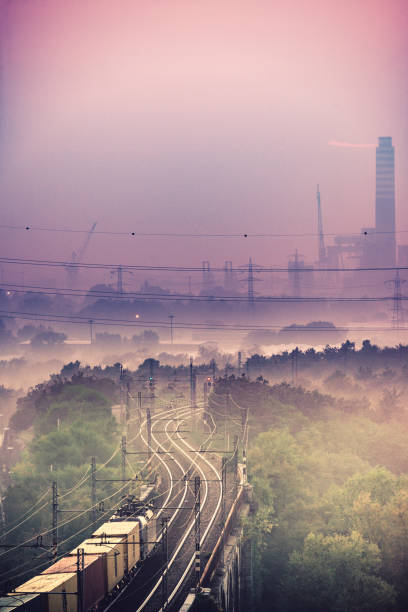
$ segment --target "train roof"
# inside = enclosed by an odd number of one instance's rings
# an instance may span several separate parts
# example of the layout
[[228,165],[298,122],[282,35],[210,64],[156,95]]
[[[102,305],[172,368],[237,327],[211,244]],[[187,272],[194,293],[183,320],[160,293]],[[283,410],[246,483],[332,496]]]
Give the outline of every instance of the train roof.
[[54,590],[58,590],[58,587],[66,582],[71,578],[76,578],[76,573],[66,572],[67,573],[51,574],[41,574],[34,577],[16,588],[16,592],[36,592],[34,593],[49,592]]
[[113,521],[105,523],[96,530],[92,536],[93,537],[100,536],[104,534],[112,536],[122,536],[130,534],[133,531],[138,534],[136,520],[130,521],[122,520],[124,521]]
[[[42,572],[42,574],[53,574],[68,573],[72,573],[77,571],[77,555],[70,555],[62,558],[58,561]],[[84,567],[87,567],[96,561],[100,558],[100,554],[94,553],[96,554],[89,554],[84,556]]]
[[86,554],[90,553],[100,555],[103,553],[113,552],[114,546],[123,542],[124,541],[124,537],[109,536],[109,544],[105,544],[101,543],[102,539],[100,536],[94,539],[89,539],[84,542],[71,552],[70,554],[76,556],[78,549],[83,549]]

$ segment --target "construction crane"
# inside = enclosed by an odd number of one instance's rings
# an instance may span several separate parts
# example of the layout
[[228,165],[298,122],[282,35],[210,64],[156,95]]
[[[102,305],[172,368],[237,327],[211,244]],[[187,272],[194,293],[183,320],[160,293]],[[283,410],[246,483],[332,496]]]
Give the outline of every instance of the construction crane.
[[98,222],[94,222],[81,248],[78,252],[73,251],[70,263],[66,264],[65,268],[67,272],[68,276],[68,282],[69,288],[73,288],[75,286],[78,275],[78,265],[82,260],[89,245],[90,240]]
[[320,266],[326,262],[326,250],[324,240],[323,226],[322,217],[321,205],[320,192],[319,185],[317,185],[317,202],[318,224],[318,259]]

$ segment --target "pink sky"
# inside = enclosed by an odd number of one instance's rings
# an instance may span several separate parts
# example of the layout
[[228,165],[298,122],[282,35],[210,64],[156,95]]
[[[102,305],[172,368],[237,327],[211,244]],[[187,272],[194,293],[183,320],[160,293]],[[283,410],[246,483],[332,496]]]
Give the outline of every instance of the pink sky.
[[[325,229],[331,233],[355,232],[374,223],[374,147],[332,146],[328,143],[374,144],[379,136],[392,136],[397,152],[397,229],[408,230],[408,172],[407,88],[408,80],[408,4],[403,0],[300,0],[182,1],[32,0],[13,3],[8,29],[5,104],[7,131],[2,210],[3,223],[87,228],[97,219],[101,229],[153,232],[254,233],[298,233],[315,231],[315,184],[320,183]],[[315,239],[184,240],[94,238],[85,259],[92,261],[153,264],[199,264],[204,258],[219,266],[226,258],[239,265],[251,257],[263,265],[284,264],[296,247],[312,261],[316,256]],[[2,232],[2,254],[66,259],[83,237]],[[398,241],[408,241],[408,235],[400,234]]]

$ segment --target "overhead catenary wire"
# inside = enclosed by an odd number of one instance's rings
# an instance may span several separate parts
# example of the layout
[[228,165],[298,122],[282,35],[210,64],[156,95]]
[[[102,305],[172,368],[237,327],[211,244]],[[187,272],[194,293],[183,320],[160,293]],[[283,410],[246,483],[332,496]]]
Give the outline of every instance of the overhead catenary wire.
[[[82,528],[72,534],[64,540],[58,543],[61,546],[91,527],[101,521],[115,510],[115,508],[110,508],[92,522],[88,523]],[[49,558],[48,560],[30,567],[30,569],[19,573],[7,578],[9,580],[13,580],[27,573],[27,571],[31,571],[45,566],[49,564]],[[122,491],[127,484],[122,486],[110,496],[104,499],[106,500],[110,498]],[[53,560],[54,562],[66,556],[66,553],[62,553]],[[0,574],[0,578],[4,578],[12,569]],[[38,559],[49,553],[49,550],[39,555]],[[30,560],[25,563],[19,565],[21,567],[32,562]],[[66,524],[71,521],[65,522],[67,523],[59,524],[59,528]],[[119,508],[120,504],[116,507]],[[45,533],[41,534],[45,536]]]
[[[46,259],[42,260],[37,259],[25,258],[0,257],[0,263],[5,264],[13,264],[34,266],[41,267],[59,267],[66,268],[67,266],[71,268],[111,270],[120,267],[124,270],[143,271],[186,272],[193,272],[202,273],[202,266],[181,266],[159,265],[140,265],[117,263],[101,263],[79,262],[72,263],[67,261]],[[408,270],[408,266],[381,266],[363,267],[359,266],[353,267],[309,267],[299,268],[277,267],[264,267],[257,269],[257,273],[283,272],[286,273],[297,272],[306,274],[316,272],[359,272]],[[244,272],[248,265],[243,266],[245,267],[231,268],[232,272]],[[225,272],[225,267],[212,267],[211,272]]]
[[[106,516],[112,512],[112,509],[108,509],[100,516],[94,521],[89,523],[79,530],[70,535],[69,537],[59,543],[59,546],[61,546],[90,527],[98,522]],[[31,570],[24,571],[7,578],[9,580],[13,580],[28,572],[49,564],[49,559],[42,563],[36,564],[29,569]],[[13,568],[0,574],[0,578],[4,578],[8,574],[16,568]],[[64,557],[67,553],[62,553],[54,559],[54,562]],[[19,565],[19,568],[31,563],[31,560],[29,560],[24,563]],[[44,554],[49,554],[49,550],[39,555],[38,559],[44,556]],[[21,547],[21,543],[16,547],[15,548]],[[63,524],[59,524],[59,528],[63,526]],[[31,541],[35,538],[30,538],[32,539],[28,541]],[[41,534],[46,536],[46,533]],[[8,550],[14,550],[13,548]]]
[[89,479],[88,473],[90,472],[90,467],[88,467],[86,471],[74,485],[64,493],[58,495],[59,499],[65,498],[66,497],[76,490]]
[[[206,295],[200,294],[196,295],[179,293],[168,293],[162,294],[134,291],[118,294],[113,291],[59,288],[30,285],[20,285],[2,282],[0,286],[13,294],[35,294],[76,298],[106,299],[116,301],[157,301],[164,302],[168,301],[205,302],[236,302],[248,303],[248,298],[245,294],[225,295]],[[277,296],[259,295],[254,298],[257,303],[281,303],[348,302],[366,302],[387,301],[395,299],[391,296],[296,296],[285,295]],[[401,296],[401,300],[408,300],[407,296]],[[174,322],[173,326],[178,325]]]
[[[64,522],[59,524],[58,527],[60,528],[66,525],[79,518],[83,515],[91,510],[96,506],[92,505],[74,516],[68,519]],[[17,544],[17,545],[12,548],[8,549],[0,554],[0,558],[1,557],[34,540],[36,536],[34,536],[29,539]],[[99,471],[105,467],[114,457],[119,451],[120,445],[114,452],[108,460],[101,466],[95,471]],[[112,494],[98,501],[97,506],[101,501],[105,501],[115,496],[115,494],[120,492],[124,487],[120,487],[119,489]],[[58,497],[62,498],[72,492],[78,486],[74,484],[74,487],[64,494]],[[39,534],[42,536],[46,535],[52,532],[54,528],[51,528]],[[43,507],[49,504],[47,502]],[[81,484],[86,481],[87,477]],[[87,471],[89,471],[89,467]]]
[[[39,498],[35,504],[20,517],[21,520],[16,525],[12,526],[5,533],[1,534],[1,538],[5,537],[17,529],[50,504],[49,500],[45,503],[40,506],[37,510],[34,510],[35,506],[49,494],[50,490],[50,486],[45,493]],[[90,471],[90,467],[88,467],[85,473],[80,478],[69,490],[64,493],[59,495],[59,499],[62,499],[66,497],[85,483],[90,476],[86,476]],[[119,444],[117,448],[112,455],[103,465],[98,468],[95,473],[102,469],[112,460],[119,450],[120,446]],[[28,514],[26,518],[23,517]]]
[[[248,232],[244,231],[233,233],[188,232],[145,232],[135,231],[131,230],[94,230],[93,234],[97,235],[108,236],[148,237],[159,238],[263,238],[314,237],[320,235],[316,232],[288,232],[284,233],[272,232]],[[89,229],[85,229],[68,227],[53,227],[30,225],[22,225],[0,224],[0,229],[7,230],[29,232],[63,233],[72,234],[89,234]],[[373,229],[369,234],[370,236],[382,234],[399,234],[408,233],[408,230],[402,230],[380,231]],[[368,232],[360,231],[362,232],[341,232],[349,236],[363,236],[368,235]],[[340,232],[325,232],[325,236],[338,236]]]
[[[59,544],[62,544],[66,542],[79,533],[90,526],[91,525],[87,525],[81,530],[72,535],[68,538]],[[210,430],[210,434],[207,439],[208,440],[214,432],[215,430],[215,423],[214,425],[214,429],[212,433]],[[46,562],[42,563],[41,566],[49,564],[47,560]],[[112,496],[118,493],[123,487],[122,487],[117,491],[112,495]],[[15,578],[22,574],[26,573],[24,572],[21,573],[14,577]],[[113,510],[111,508],[105,515]],[[100,520],[100,519],[101,518],[97,519]],[[124,487],[126,486],[125,484]]]
[[[127,486],[127,482],[126,485],[124,485],[118,489],[113,493],[98,501],[98,504],[92,505],[76,514],[72,517],[63,522],[58,524],[58,528],[61,528],[70,523],[76,520],[82,516],[87,513],[95,507],[101,502],[110,499],[123,490],[124,487]],[[0,557],[1,557],[34,540],[36,536],[32,537],[1,553],[0,552]],[[41,537],[47,535],[52,532],[54,528],[52,527],[40,533]]]
[[[33,509],[39,502],[39,501],[35,504],[20,517],[21,521],[11,527],[5,532],[1,534],[1,540],[24,524],[34,516],[36,515],[48,505],[51,503],[48,499],[47,501],[34,511]],[[51,489],[49,487],[46,492],[41,496],[41,500],[45,498],[49,493]],[[27,515],[29,516],[24,516]]]
[[[92,522],[88,523],[82,528],[72,534],[68,538],[58,543],[61,546],[90,527],[100,521],[104,517],[111,513],[114,508],[110,508],[96,519]],[[90,507],[82,511],[66,521],[59,524],[59,528],[79,518],[84,514],[91,510],[96,506],[90,506]],[[112,498],[123,491],[129,484],[125,483],[110,495],[97,502],[98,506],[102,500],[102,502]],[[1,557],[34,540],[35,536],[23,542],[22,542],[0,554]],[[103,465],[99,467],[97,471],[103,469],[113,458],[119,450],[120,444],[111,456]],[[12,572],[14,568],[12,568],[0,574],[0,577],[3,578]],[[28,571],[24,571],[7,579],[11,580],[23,575]],[[43,563],[37,565],[29,569],[34,569],[48,564],[48,560]],[[150,460],[146,460],[140,469],[144,469],[149,464]],[[141,430],[129,441],[131,442],[135,440],[140,434]],[[42,536],[46,535],[52,531],[52,529],[50,529],[41,533]],[[20,568],[32,562],[30,560],[20,565]],[[47,551],[40,554],[38,558],[42,557],[49,552]],[[63,497],[74,489],[76,485],[66,493]],[[145,421],[144,420],[141,426],[142,428]],[[61,558],[65,555],[63,554],[58,558]]]
[[[216,428],[215,424],[213,419],[214,426],[214,430],[212,432],[211,429],[209,435],[206,439],[205,443],[212,437],[214,433]],[[162,568],[159,568],[161,569],[151,576],[153,578],[160,575],[162,572]],[[131,595],[127,595],[129,596],[121,597],[121,601],[128,599],[132,596]],[[141,586],[133,590],[137,591],[139,590],[143,587]],[[126,590],[127,586],[125,586],[124,590]],[[180,438],[180,436],[178,433],[178,437]],[[158,585],[161,582],[159,581]],[[190,514],[191,518],[192,514]],[[210,429],[209,425],[208,428]]]
[[[390,332],[390,327],[363,327],[365,326],[354,327],[346,326],[330,327],[323,325],[312,326],[300,325],[292,327],[288,326],[284,323],[272,325],[250,324],[186,323],[178,322],[177,327],[179,329],[216,330],[231,331],[255,331],[282,330],[283,326],[285,334],[304,332],[313,333],[319,331],[323,331],[328,333],[343,332]],[[72,324],[81,325],[89,325],[89,316],[76,315],[72,314],[34,313],[18,311],[0,310],[0,316],[3,318],[14,318],[24,320]],[[100,326],[107,326],[135,328],[143,328],[147,327],[168,330],[169,324],[165,321],[146,321],[142,322],[125,319],[119,319],[101,318],[93,317],[92,322]],[[408,331],[408,327],[399,327],[399,332]],[[387,298],[387,301],[395,299],[393,298]]]
[[[106,510],[103,514],[98,516],[95,520],[87,524],[82,528],[78,530],[65,539],[58,543],[61,546],[92,526],[101,521],[105,517],[111,514],[115,510],[115,506]],[[63,523],[61,523],[57,526],[60,528],[69,523],[75,520],[95,507],[91,506]],[[128,484],[127,482],[110,495],[97,502],[98,506],[101,501],[105,501],[112,498],[123,491]],[[33,540],[34,538],[31,539],[17,545],[13,548],[7,550],[4,554],[12,551]],[[49,559],[43,563],[38,564],[30,568],[30,571],[49,564]],[[27,570],[8,578],[8,580],[13,580],[26,573],[27,573]],[[0,578],[4,578],[8,574],[13,571],[14,568],[0,574]],[[29,560],[19,566],[20,568],[32,562]],[[47,551],[40,554],[38,558],[42,557],[49,552]],[[63,558],[66,553],[63,553],[56,558],[58,559]],[[42,532],[42,536],[53,530],[51,529],[45,532]],[[120,507],[120,503],[117,506],[118,509]],[[0,557],[3,556],[1,553]]]

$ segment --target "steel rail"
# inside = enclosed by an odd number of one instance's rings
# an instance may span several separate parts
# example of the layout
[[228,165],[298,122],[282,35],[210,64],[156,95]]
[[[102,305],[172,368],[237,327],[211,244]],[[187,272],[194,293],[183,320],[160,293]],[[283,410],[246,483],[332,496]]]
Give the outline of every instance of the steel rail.
[[[152,437],[157,445],[158,444],[163,450],[165,447],[157,439],[153,434],[154,429],[154,425],[163,420],[168,420],[166,427],[175,419],[167,419],[169,413],[175,412],[177,416],[184,416],[190,413],[190,407],[183,408],[179,406],[169,409],[164,409],[159,413],[152,416]],[[156,456],[164,466],[169,474],[170,486],[167,492],[167,497],[160,510],[155,516],[156,520],[164,510],[171,497],[174,486],[171,471],[167,464],[159,455],[163,453],[158,453],[151,448],[152,452],[151,460]],[[131,585],[131,583],[127,584],[109,604],[105,609],[105,611],[109,610],[120,598],[123,594]],[[146,446],[148,447],[148,443],[142,432],[142,426],[146,423],[145,419],[140,426],[140,436]],[[184,502],[188,489],[188,482],[186,481],[180,506]],[[169,525],[174,521],[178,513],[183,508],[178,507],[178,508],[171,517],[169,521]],[[175,461],[183,474],[185,470],[175,458],[172,464],[173,468]],[[161,532],[156,539],[156,543],[160,543],[162,536]],[[172,444],[172,438],[167,434],[170,441]]]
[[[175,561],[181,549],[184,545],[194,526],[194,520],[192,520],[189,526],[185,531],[183,536],[168,562],[168,570]],[[168,599],[168,603],[175,597],[186,576],[190,570],[195,557],[194,553],[187,565],[187,566]],[[220,493],[215,512],[211,515],[210,520],[200,541],[201,545],[204,542],[207,535],[214,522],[221,503],[221,484],[219,484],[220,488]],[[195,466],[202,475],[205,486],[205,492],[200,507],[200,513],[204,509],[208,496],[208,483],[206,482],[205,473],[196,460],[190,462]],[[147,597],[137,609],[136,612],[141,612],[148,603],[162,582],[161,576]],[[173,445],[190,461],[191,461],[191,456],[173,440],[175,439],[169,437]],[[209,461],[202,457],[197,458],[202,459],[214,472],[220,481],[220,476],[215,467]],[[178,434],[178,438],[191,449],[193,448]],[[210,438],[214,435],[215,429],[209,435]]]

